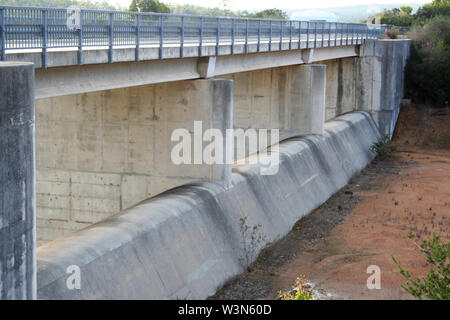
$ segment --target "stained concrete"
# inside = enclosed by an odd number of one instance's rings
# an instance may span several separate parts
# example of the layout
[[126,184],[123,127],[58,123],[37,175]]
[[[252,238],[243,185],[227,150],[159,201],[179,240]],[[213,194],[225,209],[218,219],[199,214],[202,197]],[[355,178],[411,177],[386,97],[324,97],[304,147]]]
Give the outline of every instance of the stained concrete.
[[178,141],[170,141],[174,129],[186,129],[192,137],[194,121],[202,121],[203,130],[214,128],[220,130],[226,138],[225,129],[231,129],[233,124],[233,81],[225,79],[202,79],[176,82],[36,100],[37,196],[37,239],[39,245],[88,226],[119,212],[149,197],[179,185],[195,181],[207,181],[222,182],[226,186],[231,178],[231,164],[185,164],[175,165],[171,159],[171,151]]
[[35,194],[34,141],[34,69],[32,63],[14,62],[0,62],[0,300],[9,299],[34,299],[36,294],[35,228]]
[[411,40],[402,39],[400,40],[367,40],[363,47],[361,46],[360,58],[358,60],[358,71],[356,75],[356,82],[357,86],[356,95],[356,101],[359,110],[369,110],[373,117],[382,134],[386,134],[392,136],[400,109],[400,104],[404,91],[404,74],[407,61],[409,57]]
[[[261,224],[261,231],[267,236],[264,244],[278,239],[287,233],[296,221],[324,202],[356,173],[362,169],[372,160],[374,155],[369,151],[370,145],[378,139],[380,135],[369,113],[355,112],[343,115],[332,121],[326,123],[324,135],[309,135],[294,137],[282,142],[279,147],[280,169],[277,175],[261,175],[259,165],[242,165],[233,167],[232,186],[227,189],[216,183],[199,183],[179,187],[142,202],[134,207],[83,230],[47,244],[38,249],[38,298],[43,299],[203,299],[214,293],[216,289],[231,277],[242,272],[239,224],[239,219],[245,217],[249,226]],[[78,265],[81,270],[81,290],[69,290],[66,285],[67,276],[66,270],[69,265]]]

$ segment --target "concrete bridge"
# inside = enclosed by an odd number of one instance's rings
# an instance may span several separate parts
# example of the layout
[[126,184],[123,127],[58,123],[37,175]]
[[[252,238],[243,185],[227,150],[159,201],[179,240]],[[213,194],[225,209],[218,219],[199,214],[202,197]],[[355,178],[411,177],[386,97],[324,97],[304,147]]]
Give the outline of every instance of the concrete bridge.
[[[37,246],[37,290],[39,298],[205,298],[227,279],[242,270],[233,247],[239,242],[238,217],[249,216],[251,223],[262,223],[269,242],[288,232],[295,221],[321,204],[373,158],[367,149],[380,135],[393,133],[403,92],[403,72],[409,53],[409,40],[376,40],[378,34],[364,25],[347,26],[329,23],[314,26],[297,21],[236,20],[199,17],[198,38],[185,39],[187,16],[156,16],[163,24],[158,31],[169,43],[143,44],[141,24],[132,30],[135,44],[113,45],[121,38],[130,38],[130,33],[113,38],[115,28],[120,29],[112,12],[107,17],[113,16],[107,46],[74,47],[72,43],[58,47],[20,48],[30,37],[22,38],[17,46],[2,41],[2,56],[7,61],[0,65],[1,96],[0,109],[2,118],[21,119],[25,113],[35,125],[35,156],[28,140],[19,145],[28,169],[35,167],[35,172],[19,170],[25,176],[16,178],[17,202],[2,201],[2,210],[21,209],[28,234],[33,234],[35,213]],[[173,164],[170,153],[176,143],[170,138],[175,129],[186,129],[194,136],[194,121],[202,121],[204,129],[244,129],[231,139],[246,141],[245,129],[279,130],[281,165],[278,175],[264,177],[256,172],[255,165],[207,164]],[[24,246],[23,264],[11,267],[35,285],[28,292],[36,292],[33,245]],[[2,298],[31,298],[33,294],[20,295],[19,284],[2,269]],[[11,140],[2,139],[2,189],[9,170],[20,166],[4,150],[11,150]],[[82,289],[67,290],[66,270],[69,265],[80,266],[82,277]],[[42,36],[48,40],[50,10],[39,9],[45,19]],[[2,19],[2,35],[16,32],[9,20]],[[12,246],[4,245],[0,256],[2,260],[17,253]],[[34,104],[19,97],[34,93],[35,118],[29,116]],[[21,201],[35,197],[37,206],[23,206]],[[2,239],[8,239],[11,228],[1,227]],[[220,32],[227,22],[231,33],[220,38]],[[12,215],[0,225],[12,225],[16,218]],[[31,134],[30,126],[22,120],[20,128]],[[259,147],[260,151],[279,142],[271,141]],[[135,23],[143,22],[144,16],[135,15]],[[278,36],[273,36],[273,25],[278,25]],[[12,108],[20,112],[13,116],[6,110]],[[82,37],[83,33],[79,27],[73,34]],[[3,16],[11,10],[0,7]],[[166,17],[172,24],[163,28]],[[171,19],[179,20],[176,30]],[[29,187],[23,194],[24,180]],[[271,24],[269,29],[260,26],[266,23]],[[12,61],[30,61],[29,65]],[[24,236],[17,230],[17,240]],[[228,153],[231,145],[224,141]],[[0,123],[8,129],[8,121]],[[13,86],[4,86],[10,80]]]

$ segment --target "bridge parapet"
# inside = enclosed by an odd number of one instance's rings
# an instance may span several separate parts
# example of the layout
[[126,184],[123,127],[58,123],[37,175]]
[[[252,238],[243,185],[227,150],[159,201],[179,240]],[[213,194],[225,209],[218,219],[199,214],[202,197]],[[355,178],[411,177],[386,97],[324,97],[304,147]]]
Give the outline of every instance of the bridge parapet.
[[384,26],[353,23],[321,22],[245,18],[237,17],[219,17],[150,13],[110,11],[50,8],[16,7],[0,6],[0,60],[13,60],[26,58],[35,60],[35,67],[45,68],[58,65],[57,59],[53,56],[55,51],[66,51],[71,53],[69,59],[72,64],[77,65],[96,63],[100,58],[109,63],[123,60],[124,51],[128,61],[159,59],[228,55],[353,45],[360,44],[367,39],[376,39],[384,30]]

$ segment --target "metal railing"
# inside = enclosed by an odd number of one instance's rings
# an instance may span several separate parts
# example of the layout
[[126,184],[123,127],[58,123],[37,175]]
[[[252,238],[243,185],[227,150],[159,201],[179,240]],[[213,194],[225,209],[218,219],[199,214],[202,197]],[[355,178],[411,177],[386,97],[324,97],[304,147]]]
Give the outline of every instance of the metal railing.
[[135,60],[140,61],[139,52],[141,47],[159,47],[159,59],[164,59],[164,46],[178,46],[180,50],[180,57],[184,57],[185,46],[198,46],[198,56],[203,56],[204,46],[215,46],[215,55],[219,55],[219,45],[229,45],[231,54],[235,54],[235,45],[239,44],[244,46],[244,53],[248,53],[249,45],[256,44],[256,52],[260,52],[263,44],[271,51],[290,49],[315,48],[359,44],[370,38],[378,38],[379,34],[384,32],[383,26],[351,23],[346,23],[260,19],[233,17],[221,17],[129,12],[48,8],[16,7],[0,6],[0,59],[6,60],[6,50],[37,49],[42,50],[42,66],[47,68],[47,50],[51,48],[64,48],[73,47],[78,50],[78,64],[82,64],[83,47],[107,47],[109,51],[108,61],[113,63],[113,47],[130,46],[135,47]]

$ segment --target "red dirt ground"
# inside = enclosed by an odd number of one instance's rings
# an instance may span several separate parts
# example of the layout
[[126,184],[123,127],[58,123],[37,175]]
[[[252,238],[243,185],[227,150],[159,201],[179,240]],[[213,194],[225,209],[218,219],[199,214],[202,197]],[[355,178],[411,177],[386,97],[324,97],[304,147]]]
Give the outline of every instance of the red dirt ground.
[[[260,298],[275,299],[279,290],[287,290],[299,275],[305,275],[314,285],[314,289],[331,299],[411,299],[410,295],[400,288],[405,282],[391,258],[391,253],[414,276],[424,276],[429,270],[425,256],[407,235],[410,230],[419,236],[417,242],[430,237],[434,231],[441,236],[441,241],[449,242],[450,235],[450,110],[433,110],[411,106],[402,109],[393,142],[399,151],[396,158],[392,160],[376,161],[358,175],[344,188],[309,216],[300,220],[287,236],[263,252],[254,266],[254,271],[245,273],[230,282],[212,298],[217,299],[247,298],[251,299]],[[369,276],[366,272],[368,265],[378,265],[381,270],[381,289],[367,289],[366,282]]]

